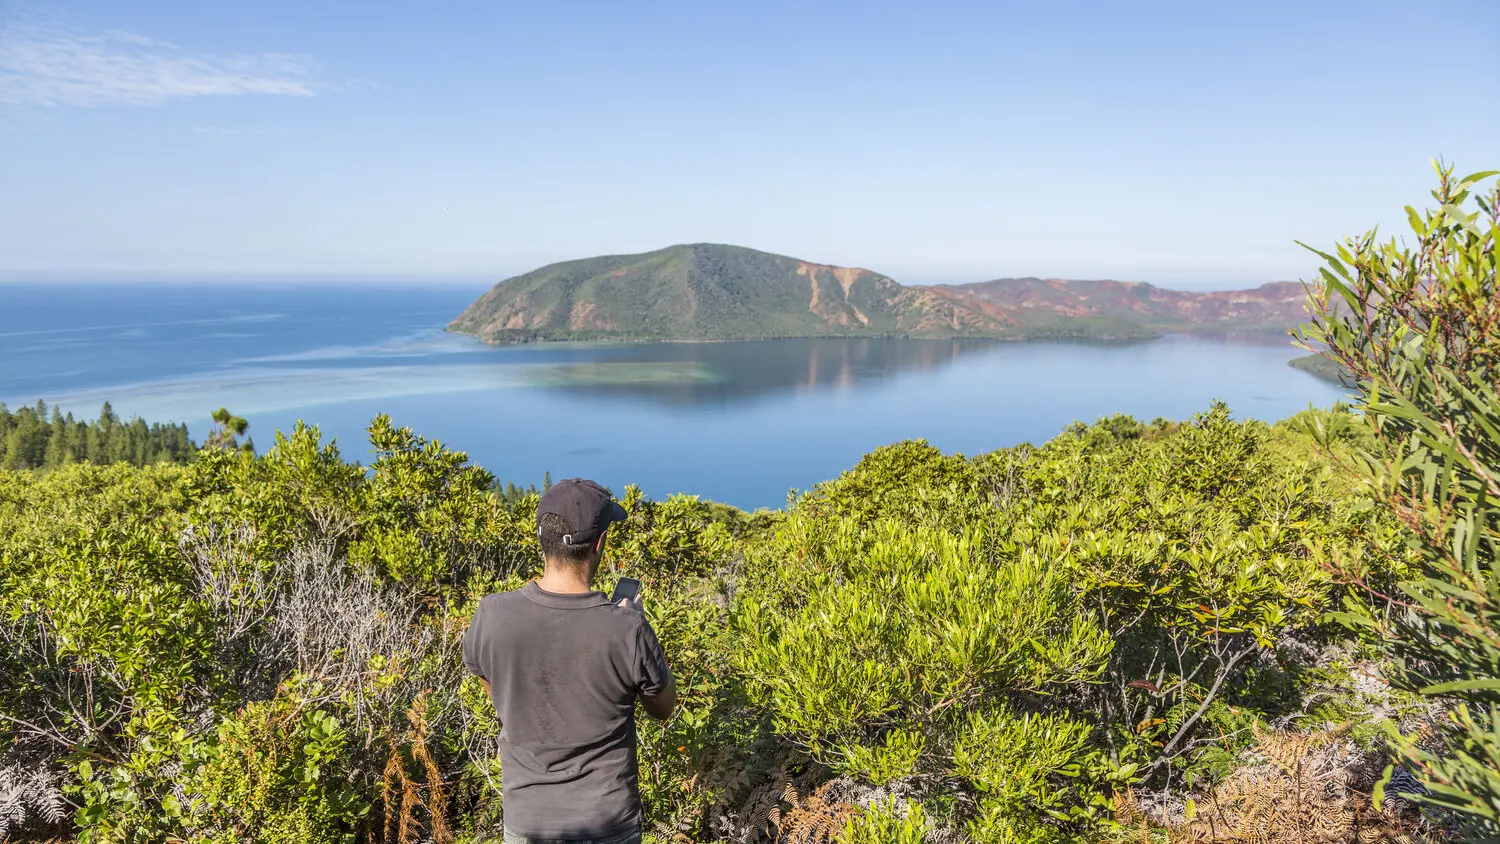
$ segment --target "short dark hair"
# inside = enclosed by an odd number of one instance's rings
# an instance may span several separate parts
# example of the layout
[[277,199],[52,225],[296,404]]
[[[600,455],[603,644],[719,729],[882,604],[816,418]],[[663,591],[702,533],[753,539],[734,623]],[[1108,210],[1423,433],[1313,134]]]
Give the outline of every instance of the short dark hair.
[[553,513],[542,513],[538,519],[538,533],[543,559],[573,565],[585,565],[592,561],[596,537],[582,544],[567,544],[562,539],[571,529],[563,518]]

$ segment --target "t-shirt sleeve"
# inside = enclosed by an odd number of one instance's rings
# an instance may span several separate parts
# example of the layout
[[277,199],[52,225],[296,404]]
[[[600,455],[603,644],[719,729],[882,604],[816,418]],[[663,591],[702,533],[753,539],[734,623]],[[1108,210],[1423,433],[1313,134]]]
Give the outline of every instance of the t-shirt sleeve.
[[479,644],[484,632],[485,607],[482,601],[480,607],[476,609],[475,613],[463,638],[462,647],[464,664],[469,672],[482,678],[486,676],[478,659],[479,653]]
[[643,618],[637,633],[637,686],[639,694],[654,695],[661,693],[667,686],[671,679],[671,672],[658,639],[649,623]]

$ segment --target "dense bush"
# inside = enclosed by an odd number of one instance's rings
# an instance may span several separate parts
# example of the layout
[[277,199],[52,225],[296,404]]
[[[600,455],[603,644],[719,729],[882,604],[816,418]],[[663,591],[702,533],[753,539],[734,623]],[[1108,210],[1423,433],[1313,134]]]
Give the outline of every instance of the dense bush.
[[[1288,724],[1306,713],[1302,694],[1317,660],[1339,637],[1319,622],[1322,611],[1338,606],[1340,586],[1326,574],[1330,565],[1364,561],[1370,577],[1386,582],[1405,569],[1396,528],[1357,499],[1350,479],[1313,454],[1313,441],[1283,425],[1233,421],[1221,405],[1184,424],[1144,425],[1121,416],[1071,428],[1040,448],[1024,446],[965,460],[914,442],[887,447],[801,500],[766,541],[751,545],[736,618],[741,669],[773,713],[773,728],[834,770],[879,785],[901,777],[925,778],[974,840],[1012,840],[1084,830],[1098,819],[1115,787],[1134,780],[1159,790],[1224,776],[1259,726]],[[1338,412],[1309,412],[1354,440],[1359,428]]]
[[1380,241],[1374,231],[1343,243],[1330,255],[1311,300],[1315,318],[1304,339],[1352,376],[1362,394],[1362,407],[1379,440],[1352,461],[1373,496],[1404,526],[1422,566],[1395,589],[1368,580],[1363,571],[1348,574],[1367,591],[1345,618],[1366,625],[1391,642],[1400,661],[1394,676],[1400,686],[1434,699],[1450,716],[1437,722],[1438,741],[1421,741],[1418,734],[1395,737],[1431,790],[1427,802],[1454,812],[1465,835],[1476,840],[1500,840],[1500,583],[1496,580],[1500,535],[1500,285],[1496,244],[1500,236],[1500,186],[1481,187],[1495,172],[1455,178],[1452,169],[1440,167],[1435,211],[1406,210],[1415,242]]
[[[678,673],[684,706],[668,723],[641,725],[642,791],[656,839],[751,841],[794,831],[857,842],[961,833],[976,841],[1055,841],[1094,837],[1113,822],[1117,793],[1173,793],[1225,777],[1259,730],[1298,725],[1313,716],[1308,691],[1328,677],[1325,655],[1350,643],[1318,618],[1347,588],[1325,573],[1359,564],[1369,583],[1403,575],[1406,555],[1394,527],[1295,423],[1238,422],[1218,406],[1183,424],[1142,424],[1121,416],[1067,429],[1054,441],[965,458],[913,442],[889,446],[777,513],[750,515],[684,495],[656,503],[624,489],[629,520],[615,529],[601,586],[626,573],[647,581],[648,611]],[[539,574],[532,492],[496,494],[493,479],[462,456],[378,418],[369,430],[376,457],[368,469],[346,463],[314,428],[297,427],[260,456],[221,442],[184,467],[67,466],[45,474],[0,473],[0,756],[6,829],[76,827],[87,840],[447,841],[485,834],[501,819],[493,716],[478,684],[464,676],[456,644],[480,596]],[[1345,457],[1364,437],[1357,419],[1340,410],[1309,412]]]
[[763,594],[741,593],[735,620],[738,662],[757,700],[768,706],[774,730],[838,772],[878,786],[919,776],[940,777],[951,772],[1004,815],[989,822],[1007,825],[1055,802],[1047,779],[1072,760],[1086,739],[1089,727],[1066,716],[1026,712],[1050,693],[1094,679],[1102,667],[1111,645],[1092,617],[1082,611],[1064,570],[1031,553],[1012,560],[994,559],[982,530],[954,536],[931,528],[908,528],[895,519],[796,548],[801,513],[786,524],[784,538],[759,552],[776,572],[795,566],[802,576],[785,578],[795,594],[771,585]]

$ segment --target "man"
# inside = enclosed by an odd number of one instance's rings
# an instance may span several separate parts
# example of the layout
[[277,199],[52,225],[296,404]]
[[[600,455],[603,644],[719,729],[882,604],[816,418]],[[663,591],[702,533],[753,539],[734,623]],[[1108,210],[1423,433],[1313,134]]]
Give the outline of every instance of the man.
[[546,489],[538,505],[538,531],[544,562],[544,576],[516,590],[483,598],[462,643],[466,665],[486,686],[501,722],[500,754],[506,844],[549,844],[553,843],[638,844],[641,840],[641,804],[639,795],[634,708],[638,697],[650,716],[665,721],[676,705],[675,684],[656,635],[642,613],[639,597],[614,603],[590,586],[601,562],[609,525],[627,515],[596,482],[569,478]]

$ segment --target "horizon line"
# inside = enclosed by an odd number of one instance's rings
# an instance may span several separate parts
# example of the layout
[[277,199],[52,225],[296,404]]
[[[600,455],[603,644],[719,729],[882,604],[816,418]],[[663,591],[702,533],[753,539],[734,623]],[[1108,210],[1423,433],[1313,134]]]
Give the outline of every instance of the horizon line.
[[[80,271],[50,270],[32,272],[0,271],[0,286],[75,285],[190,285],[194,284],[343,285],[428,285],[436,287],[492,286],[532,271],[503,274],[491,272],[410,272],[398,273],[284,270],[260,272],[232,271]],[[1147,278],[1128,278],[1097,274],[1072,276],[1028,273],[1011,275],[990,275],[978,278],[908,281],[886,275],[904,287],[927,286],[955,287],[986,282],[1030,279],[1071,282],[1112,282],[1124,284],[1146,284],[1162,289],[1190,290],[1212,288],[1220,291],[1249,290],[1276,283],[1305,283],[1303,279],[1261,277],[1257,280],[1238,276],[1205,275],[1191,280],[1154,281]]]

